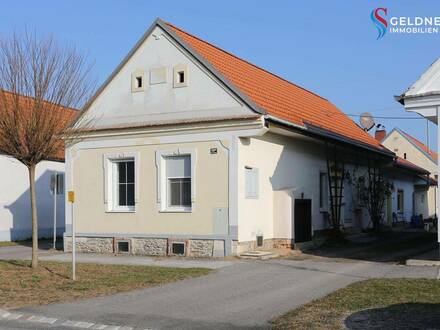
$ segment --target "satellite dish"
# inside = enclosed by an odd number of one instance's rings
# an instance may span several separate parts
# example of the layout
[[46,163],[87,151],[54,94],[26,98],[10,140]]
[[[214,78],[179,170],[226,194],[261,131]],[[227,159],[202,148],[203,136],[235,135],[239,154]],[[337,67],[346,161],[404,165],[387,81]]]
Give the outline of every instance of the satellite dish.
[[366,112],[365,112],[360,115],[360,124],[363,129],[367,131],[371,130],[375,125],[375,122],[373,117],[370,113]]

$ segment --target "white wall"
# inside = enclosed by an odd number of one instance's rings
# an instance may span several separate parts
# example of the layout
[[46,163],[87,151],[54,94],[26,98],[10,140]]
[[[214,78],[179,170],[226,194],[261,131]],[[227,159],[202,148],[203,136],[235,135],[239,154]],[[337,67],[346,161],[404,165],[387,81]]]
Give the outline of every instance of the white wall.
[[[4,241],[24,239],[31,237],[31,223],[30,200],[28,172],[25,166],[13,158],[2,155],[0,155],[0,180],[1,184],[0,195],[0,241]],[[39,222],[39,232],[40,237],[51,237],[53,232],[53,196],[50,191],[50,186],[51,174],[55,171],[64,172],[64,163],[58,162],[44,161],[37,165],[36,174],[37,203]],[[58,201],[57,218],[57,231],[60,236],[64,230],[64,193],[57,197]]]
[[409,222],[411,218],[414,213],[413,195],[414,191],[414,183],[411,176],[405,178],[403,175],[395,175],[392,180],[393,184],[393,190],[391,198],[392,198],[392,211],[398,213],[397,208],[397,198],[398,190],[403,190],[404,194],[404,201],[403,205],[404,209],[401,219],[399,215],[399,220],[403,220]]
[[[326,161],[322,146],[317,143],[306,140],[300,137],[292,138],[271,133],[267,133],[260,138],[240,139],[238,149],[238,238],[240,242],[256,240],[256,235],[263,234],[264,238],[291,238],[291,228],[287,226],[275,226],[276,235],[280,235],[283,227],[286,232],[284,237],[274,237],[274,226],[273,222],[274,214],[274,191],[289,189],[294,198],[301,198],[302,193],[305,199],[312,199],[312,229],[317,230],[325,228],[322,214],[319,209],[319,171],[326,172]],[[259,199],[245,199],[245,181],[244,170],[245,166],[255,167],[259,169]]]
[[[194,120],[204,118],[235,117],[246,115],[252,115],[253,113],[226,90],[194,60],[177,45],[167,38],[166,34],[157,26],[150,36],[143,43],[97,98],[93,101],[86,115],[94,119],[94,127],[130,124],[138,125],[144,123],[150,124],[181,120]],[[173,88],[173,67],[179,64],[187,65],[188,71],[188,83],[186,87]],[[138,70],[145,71],[145,90],[132,93],[131,86],[132,73]],[[151,68],[167,68],[166,83],[150,84],[149,74]]]

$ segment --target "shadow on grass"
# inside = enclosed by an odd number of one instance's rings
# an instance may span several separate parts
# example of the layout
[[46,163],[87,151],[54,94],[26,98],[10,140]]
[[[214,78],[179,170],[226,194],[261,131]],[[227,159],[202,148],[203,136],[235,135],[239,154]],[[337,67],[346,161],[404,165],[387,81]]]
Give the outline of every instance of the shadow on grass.
[[344,322],[346,327],[351,330],[370,329],[385,329],[389,330],[406,329],[438,329],[440,325],[440,304],[420,303],[406,303],[402,304],[397,304],[382,308],[375,308],[363,310],[352,314],[347,317]]

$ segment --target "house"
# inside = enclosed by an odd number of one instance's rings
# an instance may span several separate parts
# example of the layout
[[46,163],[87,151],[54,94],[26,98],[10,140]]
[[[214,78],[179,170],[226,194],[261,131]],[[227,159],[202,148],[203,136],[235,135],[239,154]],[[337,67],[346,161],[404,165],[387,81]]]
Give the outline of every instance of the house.
[[[426,118],[432,122],[438,125],[440,113],[439,109],[440,105],[440,58],[438,58],[418,79],[413,85],[409,87],[407,91],[395,97],[396,100],[404,106],[406,111],[415,112]],[[440,202],[440,198],[438,193],[435,198],[436,202],[436,216],[438,213],[438,209]],[[437,140],[437,149],[440,149],[440,140],[438,135]],[[438,176],[438,153],[436,160],[437,168],[436,172]],[[440,245],[440,230],[438,230],[438,241]],[[439,187],[439,183],[437,179],[437,191]]]
[[[366,173],[366,168],[393,167],[395,155],[356,124],[328,100],[248,62],[170,24],[157,19],[99,89],[85,108],[81,117],[93,122],[93,128],[83,129],[82,141],[70,143],[66,151],[66,189],[75,192],[75,202],[66,204],[65,250],[71,250],[72,219],[79,252],[201,256],[227,256],[258,248],[291,248],[296,244],[310,240],[317,231],[329,228],[333,213],[343,228],[367,226],[369,222],[367,211],[359,205],[355,187],[350,185],[347,173]],[[81,128],[77,121],[74,127]]]
[[[31,209],[29,185],[29,176],[27,167],[14,158],[0,151],[0,180],[1,184],[0,193],[0,241],[13,241],[31,238],[32,234]],[[64,208],[65,204],[64,191],[64,149],[56,154],[38,164],[36,168],[35,181],[36,179],[36,192],[38,216],[38,226],[39,237],[53,237],[54,231],[54,218],[56,222],[55,232],[59,235],[63,234],[65,230]],[[63,109],[67,120],[72,120],[76,114],[76,111]],[[55,207],[56,204],[56,217],[54,217]],[[20,96],[20,101],[26,97]],[[56,184],[56,192],[54,188]]]
[[[427,183],[418,186],[414,193],[414,213],[417,215],[422,214],[424,218],[436,217],[436,212],[437,180],[438,176],[437,159],[438,158],[437,153],[431,150],[423,143],[406,132],[395,127],[390,133],[383,138],[382,144],[392,151],[403,160],[409,161],[415,165],[427,170],[431,174]],[[429,189],[426,190],[426,184]]]

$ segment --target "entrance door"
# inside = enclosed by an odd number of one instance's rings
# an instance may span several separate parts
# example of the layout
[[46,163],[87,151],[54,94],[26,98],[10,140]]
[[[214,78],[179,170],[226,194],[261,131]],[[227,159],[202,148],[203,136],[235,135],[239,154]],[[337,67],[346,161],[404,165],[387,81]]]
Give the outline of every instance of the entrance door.
[[312,237],[311,208],[311,199],[295,199],[294,214],[294,234],[295,242],[297,243],[311,241]]

